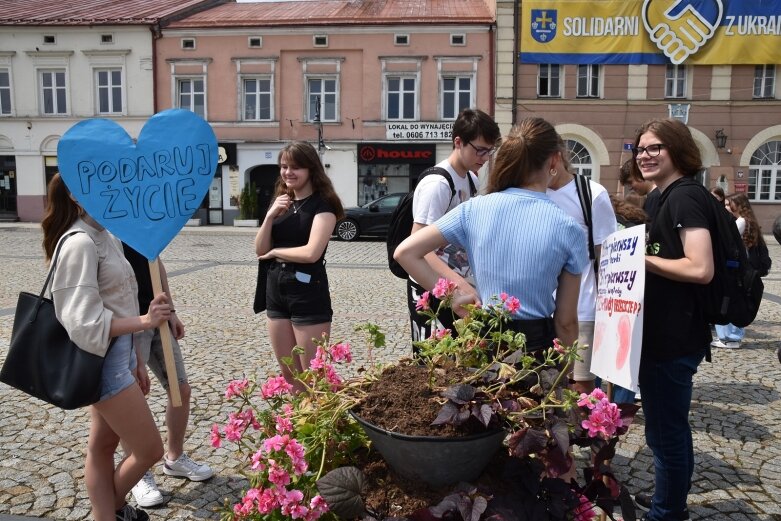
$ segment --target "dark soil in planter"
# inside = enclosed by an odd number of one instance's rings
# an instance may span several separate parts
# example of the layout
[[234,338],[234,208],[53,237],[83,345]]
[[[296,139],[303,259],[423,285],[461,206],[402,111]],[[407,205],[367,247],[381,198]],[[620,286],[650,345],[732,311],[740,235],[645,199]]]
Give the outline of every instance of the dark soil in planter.
[[477,420],[473,419],[458,427],[447,425],[431,425],[446,401],[438,394],[446,388],[461,381],[469,374],[467,370],[462,368],[452,369],[447,371],[435,370],[433,392],[428,389],[429,372],[427,367],[413,363],[405,363],[387,368],[377,381],[372,384],[365,399],[354,409],[355,413],[368,422],[389,431],[414,436],[443,436],[450,437],[467,435],[486,431],[485,427]]

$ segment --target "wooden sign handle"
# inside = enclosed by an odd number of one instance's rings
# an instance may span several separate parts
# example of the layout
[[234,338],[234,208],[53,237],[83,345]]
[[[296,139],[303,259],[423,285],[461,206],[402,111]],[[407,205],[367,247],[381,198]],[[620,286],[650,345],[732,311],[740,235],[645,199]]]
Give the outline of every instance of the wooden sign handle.
[[[180,407],[182,403],[176,367],[172,349],[171,334],[168,321],[164,321],[159,328],[159,332],[162,344],[166,371],[172,403],[174,407]],[[162,283],[159,266],[159,258],[149,261],[149,266],[154,296],[158,295],[163,292]]]

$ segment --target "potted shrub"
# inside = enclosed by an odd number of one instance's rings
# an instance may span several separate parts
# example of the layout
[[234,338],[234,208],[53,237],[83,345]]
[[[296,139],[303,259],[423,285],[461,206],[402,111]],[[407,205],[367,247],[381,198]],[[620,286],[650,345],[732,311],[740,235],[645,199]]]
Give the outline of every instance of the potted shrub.
[[243,187],[238,200],[239,206],[239,219],[234,219],[234,226],[255,227],[259,226],[259,221],[256,216],[258,203],[256,186],[254,182]]
[[[273,378],[258,386],[246,380],[230,383],[225,396],[240,405],[224,426],[214,425],[211,442],[218,446],[224,439],[237,443],[250,485],[239,502],[225,508],[222,519],[307,519],[330,518],[374,520],[387,519],[536,519],[586,520],[595,517],[595,504],[610,514],[619,503],[625,516],[632,519],[634,506],[628,493],[615,479],[608,464],[620,435],[626,431],[638,406],[611,404],[600,390],[580,396],[566,388],[568,367],[577,358],[577,347],[557,344],[538,356],[526,354],[524,336],[507,330],[506,321],[520,303],[513,297],[502,295],[482,308],[472,306],[468,316],[456,322],[457,338],[447,330],[435,331],[429,339],[419,343],[420,359],[356,372],[359,376],[343,380],[336,371],[337,365],[351,362],[350,345],[343,343],[329,345],[324,338],[309,369],[297,375],[306,390],[295,395],[282,377]],[[570,445],[591,446],[593,455],[579,484]],[[471,469],[468,478],[447,479],[478,452],[486,452],[486,471]],[[367,324],[355,328],[366,333],[370,349],[384,345],[384,336],[376,326]],[[448,306],[453,288],[443,279],[433,293]],[[387,462],[377,455],[388,441],[413,444],[402,449],[391,446]],[[417,307],[433,318],[425,294]],[[443,444],[445,456],[431,464],[429,454],[438,451]],[[410,461],[393,461],[393,453],[407,453]],[[266,407],[254,405],[258,388]],[[483,440],[479,443],[453,446],[451,442]],[[360,419],[356,424],[347,411]],[[493,437],[493,446],[484,441]]]

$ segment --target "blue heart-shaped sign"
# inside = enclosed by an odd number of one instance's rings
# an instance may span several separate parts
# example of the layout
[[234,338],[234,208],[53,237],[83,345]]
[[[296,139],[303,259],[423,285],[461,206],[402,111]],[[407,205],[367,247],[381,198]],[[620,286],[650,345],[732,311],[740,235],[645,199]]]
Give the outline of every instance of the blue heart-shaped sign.
[[74,197],[89,215],[121,240],[151,260],[155,259],[176,235],[201,204],[210,186],[218,161],[217,140],[209,124],[189,110],[172,109],[156,114],[148,120],[135,143],[122,127],[113,121],[104,119],[91,119],[80,122],[69,129],[58,143],[58,163],[61,176]]

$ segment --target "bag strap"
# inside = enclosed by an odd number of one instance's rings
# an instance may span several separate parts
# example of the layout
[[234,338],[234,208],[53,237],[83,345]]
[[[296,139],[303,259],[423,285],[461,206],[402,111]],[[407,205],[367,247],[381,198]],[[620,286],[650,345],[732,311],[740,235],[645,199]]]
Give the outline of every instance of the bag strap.
[[50,268],[49,270],[38,300],[38,304],[39,306],[42,299],[43,299],[44,295],[52,277],[61,248],[65,241],[71,236],[78,233],[87,233],[80,230],[78,231],[74,231],[66,234],[61,237],[55,249]]
[[593,235],[592,200],[592,194],[589,180],[586,176],[579,174],[574,174],[577,191],[585,223],[588,229],[588,239],[589,257],[594,267],[594,273],[598,274],[598,265],[596,257]]
[[477,193],[477,189],[475,185],[473,180],[471,171],[467,171],[467,176],[469,184],[470,190],[470,198],[475,196]]

